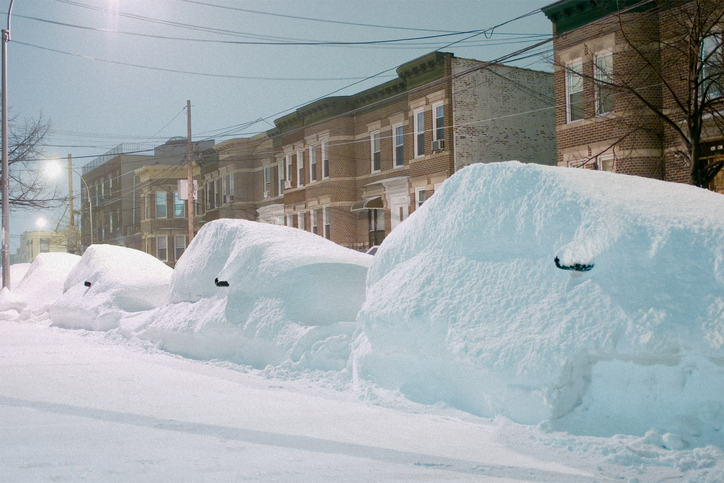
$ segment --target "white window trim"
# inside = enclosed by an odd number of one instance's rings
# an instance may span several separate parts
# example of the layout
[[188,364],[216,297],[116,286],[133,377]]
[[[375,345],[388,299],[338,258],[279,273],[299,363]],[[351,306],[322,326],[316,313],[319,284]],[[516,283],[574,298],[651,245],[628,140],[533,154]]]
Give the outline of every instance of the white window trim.
[[[584,118],[573,120],[571,119],[572,109],[570,99],[571,95],[570,88],[571,84],[570,80],[572,73],[572,68],[576,66],[583,66],[583,61],[579,58],[566,63],[565,69],[565,91],[566,95],[565,99],[566,115],[566,123],[572,123],[582,121]],[[581,82],[583,82],[583,78],[581,76]]]
[[310,231],[313,233],[318,234],[318,226],[317,211],[316,209],[312,209],[311,211],[310,209]]
[[285,170],[284,165],[284,161],[280,161],[277,166],[278,172],[278,183],[279,193],[277,194],[282,195],[284,192],[284,183],[285,179],[284,176]]
[[[420,133],[424,136],[425,129],[424,122],[424,109],[418,109],[413,111],[413,141],[414,157],[417,158],[421,157],[425,155],[425,153],[420,154],[418,147],[418,137]],[[418,124],[418,116],[421,112],[423,115],[423,122],[422,131],[420,131],[420,127]],[[424,147],[424,141],[423,143],[423,149]]]
[[[160,261],[167,262],[168,260],[168,236],[166,235],[157,235],[156,238],[156,256]],[[165,248],[166,256],[161,258],[160,254],[159,241],[160,240],[162,239],[166,240],[165,241]]]
[[[321,154],[322,160],[321,158],[322,168],[322,179],[329,179],[329,173],[331,169],[329,157],[329,141],[325,140],[321,142]],[[327,169],[325,174],[325,167],[324,163],[326,159],[327,163]]]
[[[370,132],[370,153],[371,157],[370,160],[371,164],[370,165],[371,173],[376,173],[381,171],[381,135],[379,130]],[[374,162],[374,157],[375,153],[380,153],[380,169],[375,169]],[[379,149],[375,152],[375,138],[376,136],[379,143]]]
[[297,153],[297,187],[301,187],[304,186],[303,180],[304,172],[304,161],[303,150],[299,150]]
[[[330,207],[326,205],[322,207],[323,217],[322,236],[327,239],[331,239],[331,223],[329,211]],[[329,233],[326,231],[329,226]]]
[[[605,49],[596,52],[593,57],[594,78],[596,82],[594,84],[595,110],[596,116],[606,116],[614,111],[608,111],[604,113],[601,112],[601,90],[598,82],[600,79],[600,73],[598,59],[607,56],[611,56],[611,63],[613,68],[613,53],[611,49]],[[604,73],[605,76],[610,77],[612,73]]]
[[290,182],[291,184],[292,176],[292,167],[291,154],[287,154],[285,157],[285,176],[284,180]]
[[317,157],[316,145],[310,145],[309,148],[309,180],[308,184],[316,182],[316,167],[319,161]]
[[421,204],[419,199],[419,195],[420,191],[427,192],[426,186],[422,186],[420,187],[415,188],[415,208],[416,210],[420,208],[425,201],[427,201],[427,195],[426,197]]
[[[433,141],[444,140],[444,131],[445,127],[444,118],[444,102],[438,102],[433,104],[432,105],[432,126],[431,126],[433,137],[432,135]],[[437,135],[437,112],[436,112],[438,107],[443,107],[443,137],[438,139]]]
[[298,228],[302,230],[305,230],[305,211],[299,211],[297,215],[298,224]]
[[185,251],[186,247],[186,236],[182,235],[175,235],[174,238],[174,257],[175,261],[179,260],[181,256],[179,254],[178,256],[178,251],[179,247],[177,243],[180,238],[181,240],[183,249],[181,253],[182,255]]
[[[393,168],[400,168],[404,166],[404,125],[401,123],[392,126],[392,138],[393,160]],[[398,165],[397,152],[397,130],[398,128],[402,129],[402,134],[403,158]]]

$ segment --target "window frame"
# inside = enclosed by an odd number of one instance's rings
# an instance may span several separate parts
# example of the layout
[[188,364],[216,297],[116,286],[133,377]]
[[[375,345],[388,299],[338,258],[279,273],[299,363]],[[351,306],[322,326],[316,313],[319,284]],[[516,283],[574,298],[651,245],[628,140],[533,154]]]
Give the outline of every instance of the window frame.
[[[163,219],[168,218],[168,213],[167,192],[162,190],[158,190],[154,192],[155,219]],[[163,215],[159,215],[161,206],[163,209]],[[163,203],[159,203],[160,200]]]
[[[439,102],[432,105],[432,118],[433,124],[432,129],[433,137],[433,141],[444,141],[445,137],[445,127],[444,102]],[[442,115],[438,117],[437,112],[438,109],[441,109]],[[442,125],[438,127],[438,120],[442,120]]]
[[[399,168],[404,166],[404,124],[397,124],[392,126],[393,162],[393,168]],[[398,129],[400,130],[398,135]],[[400,152],[397,152],[399,148]],[[400,144],[397,142],[400,141]]]
[[[566,111],[566,123],[572,123],[583,120],[585,116],[583,102],[584,89],[583,66],[583,60],[579,58],[566,63],[565,72],[565,87],[566,97],[565,101]],[[580,111],[580,117],[573,118],[574,104],[572,100],[572,95],[576,95],[580,94],[581,100],[576,104],[578,105],[577,110]],[[572,81],[574,73],[580,80],[580,90],[572,91]],[[580,73],[574,71],[574,69],[580,67]]]
[[[185,251],[186,247],[186,235],[174,235],[174,260],[177,262]],[[179,244],[178,242],[181,238],[181,242],[180,246],[181,248],[181,252],[179,255]]]
[[[414,150],[414,158],[425,156],[425,119],[424,121],[425,113],[425,109],[418,109],[413,111],[413,124],[414,128],[413,130],[414,134],[413,138]],[[420,152],[420,147],[422,147],[422,152]]]
[[[156,256],[160,261],[167,262],[168,260],[168,235],[156,235]],[[163,239],[165,245],[163,249],[159,246],[162,245],[158,242]],[[161,250],[165,250],[163,258],[161,255]]]
[[381,171],[381,135],[379,130],[370,132],[370,139],[371,161],[371,173],[376,173]]
[[[611,91],[611,86],[601,83],[613,79],[613,53],[611,49],[605,49],[595,53],[593,57],[593,61],[594,77],[595,81],[594,85],[595,91],[594,95],[595,99],[596,116],[602,116],[612,113],[615,109],[615,105],[610,105],[607,110],[603,110],[604,106],[614,102]],[[608,73],[602,70],[598,59],[610,58],[610,68]]]
[[304,150],[299,150],[296,155],[297,161],[297,187],[303,187],[305,183],[304,182]]
[[322,179],[328,179],[330,176],[330,172],[329,149],[329,141],[322,141],[321,145],[322,157]]
[[330,207],[325,205],[322,209],[323,213],[323,235],[325,239],[331,240],[331,224]]
[[[724,46],[722,42],[724,39],[724,31],[713,32],[702,39],[701,48],[701,73],[702,77],[700,86],[701,90],[700,96],[703,98],[706,93],[706,99],[717,99],[724,96]],[[719,56],[719,65],[711,65],[711,58],[715,58]],[[714,39],[713,45],[708,49],[707,46],[709,39]],[[710,86],[714,85],[715,87],[718,82],[718,88],[714,91],[709,91]],[[711,81],[711,77],[719,78]],[[718,72],[714,71],[718,68]]]
[[317,154],[317,145],[309,145],[309,163],[310,171],[309,184],[313,183],[317,181],[317,161],[318,163]]
[[[424,203],[427,199],[426,193],[427,189],[426,186],[421,186],[423,187],[419,187],[415,188],[415,208],[416,210],[420,208]],[[421,202],[420,200],[420,193],[425,193],[424,198]]]
[[[174,191],[174,201],[173,218],[186,218],[186,200],[180,200],[178,191]],[[181,214],[177,214],[179,206],[181,209]]]

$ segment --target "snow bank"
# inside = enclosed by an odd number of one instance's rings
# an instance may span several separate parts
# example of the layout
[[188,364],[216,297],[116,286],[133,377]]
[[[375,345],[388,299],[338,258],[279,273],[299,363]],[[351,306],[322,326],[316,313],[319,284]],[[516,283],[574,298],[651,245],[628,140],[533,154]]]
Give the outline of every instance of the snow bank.
[[221,359],[260,367],[297,364],[306,369],[338,370],[346,367],[350,353],[350,341],[356,326],[354,320],[364,300],[366,272],[372,257],[342,247],[319,236],[297,229],[242,220],[221,219],[204,225],[177,264],[171,281],[170,304],[150,313],[124,319],[123,330],[129,336],[135,335],[159,343],[165,350],[198,359]]
[[482,416],[504,415],[518,422],[533,424],[545,421],[554,428],[603,436],[619,433],[642,435],[651,430],[649,439],[683,445],[724,444],[724,196],[693,187],[607,173],[512,163],[473,165],[452,176],[434,196],[386,238],[368,272],[366,301],[357,319],[363,331],[355,344],[352,361],[355,380],[367,379],[424,403],[442,402]]
[[40,253],[32,263],[18,270],[14,270],[15,265],[11,266],[11,281],[22,272],[23,276],[14,282],[15,287],[11,292],[7,290],[0,291],[0,312],[12,312],[3,314],[2,319],[25,320],[31,317],[42,317],[51,305],[62,295],[65,280],[68,275],[81,259],[78,255],[63,253]]
[[173,270],[153,256],[131,248],[108,245],[92,245],[86,249],[81,259],[65,279],[62,296],[49,308],[49,313],[54,325],[69,328],[79,328],[91,330],[107,330],[117,327],[120,319],[125,313],[132,312],[147,311],[167,303],[170,279]]

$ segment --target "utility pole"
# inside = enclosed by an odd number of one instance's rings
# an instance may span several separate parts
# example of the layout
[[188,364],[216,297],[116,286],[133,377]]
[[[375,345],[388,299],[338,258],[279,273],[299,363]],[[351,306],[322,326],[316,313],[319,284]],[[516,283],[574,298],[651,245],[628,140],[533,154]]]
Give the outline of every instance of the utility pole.
[[7,84],[7,44],[10,40],[10,28],[11,16],[14,0],[11,0],[8,12],[7,29],[1,30],[2,40],[2,79],[1,83],[2,115],[2,202],[2,286],[10,289],[11,284],[10,275],[10,238],[9,215],[9,171],[8,148],[8,107]]
[[194,224],[193,220],[194,216],[194,199],[193,170],[192,147],[191,109],[190,100],[187,100],[187,151],[186,155],[187,159],[187,206],[188,228],[188,244],[190,244],[194,236]]
[[72,159],[72,155],[68,153],[68,175],[69,197],[69,213],[70,217],[69,226],[74,228],[75,226],[74,214],[73,195],[73,182],[72,178],[73,176]]

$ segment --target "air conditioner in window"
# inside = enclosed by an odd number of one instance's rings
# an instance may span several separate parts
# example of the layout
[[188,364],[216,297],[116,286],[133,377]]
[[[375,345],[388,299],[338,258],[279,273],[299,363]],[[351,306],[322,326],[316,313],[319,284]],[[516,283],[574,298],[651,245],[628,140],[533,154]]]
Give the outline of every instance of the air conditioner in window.
[[291,181],[287,180],[284,183],[285,190],[286,189],[290,189],[292,188],[292,184]]
[[270,198],[271,194],[270,195],[270,190],[265,190],[263,196],[266,200],[266,198]]
[[432,141],[432,150],[433,152],[440,151],[444,150],[445,146],[444,145],[444,140],[434,140],[436,141]]

